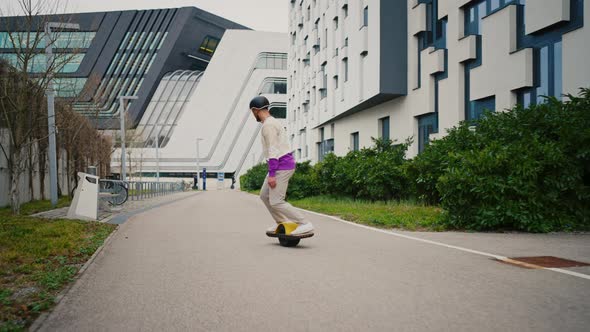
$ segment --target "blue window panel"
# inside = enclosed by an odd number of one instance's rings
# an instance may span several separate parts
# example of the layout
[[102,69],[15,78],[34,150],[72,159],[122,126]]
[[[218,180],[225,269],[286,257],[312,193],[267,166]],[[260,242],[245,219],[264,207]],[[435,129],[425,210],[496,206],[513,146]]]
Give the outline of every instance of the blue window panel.
[[418,138],[419,152],[421,153],[430,142],[430,134],[438,133],[438,114],[434,113],[418,117],[418,127],[419,131],[418,134]]
[[562,67],[562,42],[561,40],[554,42],[548,42],[545,46],[535,49],[534,58],[534,65],[535,87],[520,91],[518,95],[518,102],[527,107],[533,104],[543,103],[546,96],[552,96],[560,99],[563,92],[562,87],[562,78],[563,74]]
[[487,111],[495,111],[495,96],[484,98],[470,102],[471,105],[468,120],[471,121],[477,120],[481,118],[483,114]]
[[546,47],[541,48],[539,56],[539,79],[538,86],[536,92],[537,98],[536,103],[540,103],[544,101],[544,96],[549,96],[549,46],[544,46]]
[[475,2],[469,6],[465,7],[464,9],[467,14],[465,16],[465,20],[464,35],[477,35],[481,33],[481,21],[483,17],[487,14],[487,1],[478,1],[480,2]]
[[389,117],[385,117],[380,119],[381,134],[380,138],[381,138],[384,140],[389,140],[390,138],[390,119]]
[[478,9],[477,28],[477,33],[480,34],[481,34],[481,25],[483,17],[485,17],[487,14],[487,6],[485,2],[483,2],[478,5]]
[[334,139],[329,139],[325,141],[325,154],[331,153],[334,152]]
[[434,45],[436,49],[442,49],[446,48],[447,24],[447,18],[437,21],[436,27],[436,33]]
[[562,86],[563,73],[562,68],[562,42],[560,41],[556,43],[555,42],[554,47],[553,65],[554,73],[553,71],[554,81],[553,91],[552,95],[561,100],[563,91]]
[[523,107],[528,108],[532,103],[533,96],[533,92],[529,90],[522,92],[521,97],[521,98],[519,101],[520,105],[521,103]]
[[475,6],[471,6],[468,11],[468,22],[469,24],[473,24],[475,23],[477,19],[477,15],[476,10],[477,10]]
[[501,5],[500,0],[491,0],[490,3],[490,12],[495,10],[499,8]]
[[352,134],[351,133],[352,145],[352,150],[355,151],[359,151],[359,133],[357,132]]

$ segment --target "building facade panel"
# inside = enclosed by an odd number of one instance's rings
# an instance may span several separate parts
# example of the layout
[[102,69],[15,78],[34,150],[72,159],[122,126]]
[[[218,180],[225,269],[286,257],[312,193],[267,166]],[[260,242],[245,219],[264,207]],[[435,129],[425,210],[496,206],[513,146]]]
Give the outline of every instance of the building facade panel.
[[[407,156],[412,157],[424,149],[432,139],[442,138],[447,130],[462,121],[476,121],[486,110],[502,111],[520,103],[526,105],[543,102],[545,95],[559,97],[565,93],[577,93],[580,87],[590,87],[590,73],[584,59],[590,56],[590,29],[583,23],[588,14],[590,3],[586,0],[555,1],[540,11],[545,11],[555,6],[560,7],[548,16],[538,12],[539,2],[519,0],[414,0],[405,2],[406,29],[405,46],[397,48],[389,57],[390,61],[405,61],[403,77],[406,82],[407,92],[395,98],[363,98],[365,94],[371,95],[370,82],[374,73],[383,73],[385,60],[372,57],[375,43],[370,35],[376,32],[369,30],[367,54],[363,55],[363,36],[356,31],[344,33],[347,47],[340,47],[340,64],[338,85],[332,80],[323,92],[310,88],[311,100],[307,108],[310,115],[307,120],[289,116],[289,129],[292,137],[305,128],[308,142],[294,141],[294,149],[300,148],[298,144],[313,147],[314,152],[302,160],[320,161],[329,149],[340,155],[355,148],[356,141],[360,147],[372,145],[371,137],[382,137],[382,118],[389,117],[389,137],[399,142],[414,139]],[[364,6],[369,6],[367,27],[370,28],[396,16],[390,12],[384,12],[383,3],[368,1],[304,1],[291,1],[291,19],[297,19],[302,9],[311,4],[311,8],[319,8],[320,40],[322,25],[322,8],[338,7],[348,9],[339,12],[338,27],[350,25],[357,29],[364,15]],[[301,105],[298,81],[305,80],[307,72],[299,70],[297,60],[300,25],[291,25],[292,44],[289,65],[290,80],[289,91],[289,113],[297,113]],[[335,135],[328,143],[326,133],[333,128]],[[321,100],[323,96],[337,95],[334,99]],[[371,63],[363,65],[363,57]],[[383,42],[378,40],[377,45],[383,47]],[[321,75],[321,70],[311,74]],[[302,26],[309,24],[303,19]],[[377,23],[376,15],[382,22]]]

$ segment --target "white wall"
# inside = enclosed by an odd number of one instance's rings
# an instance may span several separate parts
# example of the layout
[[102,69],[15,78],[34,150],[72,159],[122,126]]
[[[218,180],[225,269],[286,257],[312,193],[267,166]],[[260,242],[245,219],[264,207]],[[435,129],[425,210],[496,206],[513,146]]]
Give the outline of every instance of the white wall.
[[[39,169],[39,159],[36,153],[36,144],[33,147],[34,154],[33,161],[32,183],[33,189],[30,188],[30,175],[28,171],[23,173],[20,178],[19,187],[19,196],[21,204],[34,200],[48,199],[50,197],[49,186],[49,169],[48,165],[45,166],[44,185],[44,193],[41,193],[41,181]],[[0,152],[0,207],[10,206],[10,193],[11,183],[7,160],[3,153]],[[62,149],[58,163],[58,177],[59,185],[66,196],[70,189],[68,185],[67,177],[65,168],[66,152]],[[10,153],[7,134],[6,130],[0,130],[0,140],[2,145],[8,154]]]
[[566,34],[562,37],[563,57],[563,90],[565,94],[570,93],[577,96],[580,87],[590,88],[590,67],[589,63],[590,55],[590,23],[590,1],[584,0],[584,27]]

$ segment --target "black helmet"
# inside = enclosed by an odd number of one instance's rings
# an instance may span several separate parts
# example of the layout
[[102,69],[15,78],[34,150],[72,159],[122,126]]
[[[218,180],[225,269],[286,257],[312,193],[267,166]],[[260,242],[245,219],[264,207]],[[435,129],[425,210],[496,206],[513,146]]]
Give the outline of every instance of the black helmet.
[[267,98],[263,96],[257,96],[251,100],[249,108],[252,109],[268,109],[270,105],[270,104]]

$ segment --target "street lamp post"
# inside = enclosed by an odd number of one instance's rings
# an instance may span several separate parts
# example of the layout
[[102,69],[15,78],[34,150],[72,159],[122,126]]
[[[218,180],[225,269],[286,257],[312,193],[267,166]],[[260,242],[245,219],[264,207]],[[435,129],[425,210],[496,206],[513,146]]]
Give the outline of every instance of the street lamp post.
[[52,22],[47,22],[44,28],[46,47],[46,66],[48,78],[46,92],[48,107],[48,125],[49,143],[48,147],[49,161],[50,197],[52,207],[56,207],[58,202],[57,179],[57,167],[56,144],[56,136],[55,113],[54,104],[55,92],[53,84],[53,77],[54,73],[52,72],[53,58],[53,53],[51,35],[51,30],[52,28],[64,30],[66,29],[73,30],[79,30],[80,28],[79,24]]
[[125,182],[126,176],[126,144],[125,139],[126,141],[125,122],[125,100],[136,100],[139,98],[136,96],[119,96],[119,106],[120,120],[121,142],[121,180]]
[[156,136],[155,140],[156,146],[156,171],[157,181],[159,184],[160,180],[160,168],[159,149],[159,135],[158,128],[155,124],[155,132]]
[[196,161],[197,175],[196,188],[198,191],[198,184],[200,177],[200,159],[199,142],[204,140],[200,138],[196,138]]

